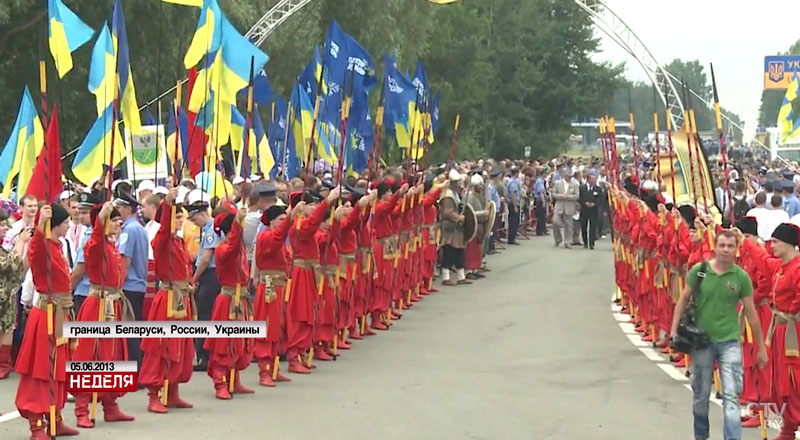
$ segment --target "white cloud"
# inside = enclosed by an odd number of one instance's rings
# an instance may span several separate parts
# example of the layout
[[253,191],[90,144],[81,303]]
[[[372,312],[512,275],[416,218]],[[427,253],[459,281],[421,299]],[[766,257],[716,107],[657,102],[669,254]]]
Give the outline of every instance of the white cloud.
[[[745,135],[752,135],[757,124],[761,93],[763,88],[763,57],[785,51],[800,37],[792,19],[797,9],[797,0],[775,0],[768,2],[753,1],[689,0],[605,0],[606,4],[629,26],[661,64],[666,64],[676,57],[685,60],[698,59],[703,65],[714,64],[721,104],[740,115],[745,120]],[[601,52],[595,55],[595,59],[627,63],[626,77],[637,80],[646,80],[647,76],[637,62],[607,36],[598,30],[595,34],[601,38]]]

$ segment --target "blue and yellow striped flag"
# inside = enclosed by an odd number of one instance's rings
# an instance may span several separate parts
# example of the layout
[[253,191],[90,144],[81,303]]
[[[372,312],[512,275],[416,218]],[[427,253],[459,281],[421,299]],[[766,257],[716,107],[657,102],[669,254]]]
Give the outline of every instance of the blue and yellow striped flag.
[[779,111],[777,121],[777,125],[780,129],[780,144],[784,144],[789,140],[794,138],[800,135],[800,114],[795,114],[793,107],[793,103],[798,100],[798,89],[800,85],[800,78],[795,71],[792,81],[788,88]]
[[141,132],[141,121],[136,98],[136,94],[131,70],[126,30],[122,8],[120,0],[116,0],[113,11],[112,34],[111,34],[113,46],[117,57],[117,70],[119,74],[119,95],[120,99],[119,104],[125,126],[133,133],[136,134]]
[[95,95],[98,116],[103,115],[104,113],[114,101],[116,74],[116,59],[114,47],[111,35],[106,22],[105,22],[93,49],[89,73],[88,88],[91,93]]
[[109,164],[111,156],[112,135],[114,137],[114,158],[112,168],[117,166],[126,156],[124,144],[118,130],[118,125],[113,116],[113,106],[109,105],[95,121],[78,150],[72,164],[73,175],[85,185],[103,174],[103,166]]
[[25,194],[29,182],[36,164],[37,158],[44,143],[44,131],[28,87],[26,86],[23,93],[17,118],[8,140],[0,155],[0,182],[4,185],[2,193],[3,198],[7,199],[11,192],[13,178],[17,177],[17,195]]
[[94,31],[79,18],[76,14],[63,4],[62,0],[48,0],[48,41],[50,50],[54,59],[59,78],[63,78],[73,67],[72,53],[92,38]]

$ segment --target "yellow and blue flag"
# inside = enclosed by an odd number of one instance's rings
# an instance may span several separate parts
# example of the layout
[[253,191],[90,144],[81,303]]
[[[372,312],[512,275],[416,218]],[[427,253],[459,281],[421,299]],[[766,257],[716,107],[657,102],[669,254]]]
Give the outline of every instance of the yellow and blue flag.
[[141,132],[141,121],[136,98],[136,94],[130,64],[127,36],[123,12],[120,0],[116,0],[113,11],[112,31],[111,35],[113,44],[117,58],[117,69],[119,76],[119,105],[125,125],[131,132],[135,134]]
[[780,129],[780,143],[784,144],[788,141],[800,135],[800,99],[798,96],[798,89],[800,86],[800,77],[795,70],[793,78],[787,90],[778,114],[777,125]]
[[203,56],[212,56],[216,57],[209,70],[209,84],[214,91],[220,94],[219,98],[225,103],[232,104],[236,102],[236,94],[249,84],[250,69],[252,60],[254,72],[260,71],[268,61],[268,56],[238,32],[221,10],[216,0],[205,0],[199,20],[197,29],[184,61],[187,69],[195,66]]
[[126,156],[124,144],[118,130],[118,123],[113,119],[113,106],[108,106],[105,110],[96,120],[80,146],[72,163],[72,170],[75,177],[85,184],[102,175],[104,165],[111,163],[112,135],[114,140],[114,152],[112,168],[116,167]]
[[27,85],[23,93],[16,121],[7,142],[0,155],[0,181],[3,185],[2,197],[6,200],[11,192],[13,179],[17,176],[17,194],[25,194],[28,185],[44,142],[44,131],[33,100]]
[[230,142],[233,152],[239,152],[242,150],[246,121],[245,117],[241,113],[235,106],[231,106],[231,117]]
[[114,101],[116,73],[116,56],[112,38],[108,28],[107,23],[104,23],[93,50],[90,64],[88,86],[90,92],[95,95],[96,99],[98,116],[103,115],[104,113]]
[[268,176],[272,175],[273,170],[275,167],[275,159],[266,134],[257,106],[255,106],[253,113],[253,126],[250,137],[251,141],[255,141],[255,154],[257,169],[260,175]]
[[94,31],[86,24],[60,0],[48,0],[48,41],[50,50],[54,59],[59,78],[63,78],[73,67],[72,53],[92,38]]

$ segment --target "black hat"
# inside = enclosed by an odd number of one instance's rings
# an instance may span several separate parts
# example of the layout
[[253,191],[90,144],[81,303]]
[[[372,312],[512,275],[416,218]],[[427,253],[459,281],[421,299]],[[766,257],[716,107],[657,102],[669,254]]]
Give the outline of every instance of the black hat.
[[793,181],[791,180],[784,180],[782,183],[782,190],[785,191],[793,191],[795,186]]
[[51,204],[52,211],[51,226],[55,227],[60,225],[69,219],[69,214],[67,210],[57,203]]
[[128,206],[134,208],[138,206],[139,204],[130,194],[123,192],[118,187],[116,192],[115,190],[115,197],[114,204],[118,206],[123,205]]
[[350,196],[350,201],[353,206],[357,203],[358,203],[359,200],[367,195],[366,191],[363,190],[356,187],[351,187],[349,188]]
[[792,180],[794,176],[794,172],[788,169],[783,169],[781,172],[782,175],[785,179]]
[[78,202],[79,208],[86,209],[90,209],[96,204],[101,201],[93,194],[82,192],[78,194]]
[[204,202],[199,202],[186,206],[187,213],[187,217],[191,218],[194,215],[200,212],[207,211],[209,207],[209,204]]
[[800,228],[794,224],[786,223],[782,223],[773,231],[772,237],[787,244],[794,246],[797,246],[800,239]]
[[290,196],[290,204],[292,207],[296,205],[301,201],[308,203],[318,203],[322,201],[323,197],[318,193],[307,189],[304,193],[299,191],[293,192]]
[[693,206],[689,205],[682,205],[677,208],[682,217],[688,224],[690,228],[694,228],[694,222],[697,215],[696,211]]
[[751,216],[747,216],[740,219],[736,222],[736,227],[745,234],[754,235],[758,235],[757,230],[758,226],[756,217]]
[[277,187],[273,183],[263,182],[259,182],[255,187],[255,192],[258,196],[265,197],[275,196],[277,191]]
[[336,185],[335,186],[334,182],[328,179],[324,179],[326,180],[322,180],[322,187],[327,189],[330,190],[334,189]]
[[503,171],[501,169],[497,168],[493,169],[492,169],[489,174],[490,177],[497,177],[501,175],[502,175]]
[[286,212],[287,208],[286,206],[273,205],[265,210],[262,215],[261,220],[263,224],[268,226],[270,222],[271,222]]

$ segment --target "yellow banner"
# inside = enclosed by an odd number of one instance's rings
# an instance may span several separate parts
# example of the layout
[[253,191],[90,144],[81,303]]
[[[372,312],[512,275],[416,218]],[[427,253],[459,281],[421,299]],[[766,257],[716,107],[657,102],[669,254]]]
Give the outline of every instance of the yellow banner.
[[[715,203],[714,190],[705,155],[702,151],[702,147],[696,146],[696,138],[692,140],[692,161],[694,165],[694,186],[692,182],[692,170],[690,163],[689,147],[686,134],[683,130],[672,134],[673,154],[672,158],[668,154],[662,154],[658,165],[666,192],[672,196],[676,207],[689,204],[693,205],[696,199],[698,210],[704,211],[707,203],[717,222],[721,221],[721,214]],[[674,181],[674,195],[673,192],[673,179]]]

